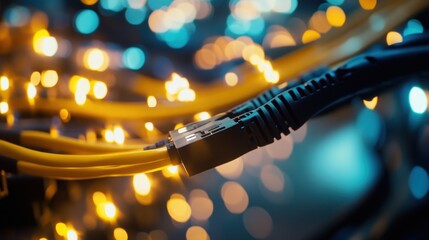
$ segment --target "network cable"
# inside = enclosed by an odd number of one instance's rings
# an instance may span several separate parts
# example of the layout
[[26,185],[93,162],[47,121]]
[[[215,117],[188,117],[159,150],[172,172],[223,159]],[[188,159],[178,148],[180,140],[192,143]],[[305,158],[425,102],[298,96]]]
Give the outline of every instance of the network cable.
[[429,71],[426,61],[429,56],[429,46],[392,49],[361,55],[350,60],[338,68],[297,86],[291,88],[277,95],[262,105],[233,118],[227,117],[205,121],[195,128],[184,127],[170,132],[166,145],[172,162],[177,164],[181,163],[189,175],[194,175],[232,160],[254,149],[273,143],[275,139],[280,139],[282,134],[287,136],[291,130],[297,130],[312,117],[328,108],[356,97],[371,98],[381,90],[394,84],[402,77],[418,74]]
[[[254,149],[271,143],[301,126],[307,121],[321,112],[342,102],[346,102],[355,97],[371,98],[381,90],[394,84],[402,77],[429,71],[426,60],[429,56],[429,46],[414,46],[409,47],[400,47],[361,55],[350,60],[335,70],[322,69],[319,73],[310,75],[286,87],[277,87],[243,105],[205,121],[194,123],[170,132],[167,140],[150,150],[136,149],[124,149],[96,144],[84,146],[76,141],[63,137],[54,140],[45,134],[31,131],[15,132],[3,131],[2,138],[9,141],[0,140],[1,163],[0,168],[13,173],[21,173],[61,179],[83,179],[134,174],[140,172],[150,172],[167,166],[182,164],[189,175],[194,175],[232,160]],[[89,154],[64,154],[48,153],[30,149],[12,143],[23,144],[30,139],[40,140],[36,147],[49,148],[49,143],[57,143],[65,152],[68,147],[78,152],[93,152]]]

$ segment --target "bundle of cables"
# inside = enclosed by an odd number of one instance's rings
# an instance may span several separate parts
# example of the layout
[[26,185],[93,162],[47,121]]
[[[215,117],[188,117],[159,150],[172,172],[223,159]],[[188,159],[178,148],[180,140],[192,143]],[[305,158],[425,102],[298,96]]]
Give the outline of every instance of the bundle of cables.
[[[171,131],[168,138],[153,145],[145,147],[144,151],[141,146],[119,146],[83,143],[72,138],[62,137],[53,138],[49,134],[33,131],[2,131],[0,143],[0,169],[12,173],[20,173],[59,179],[83,179],[125,175],[155,171],[166,166],[182,164],[189,175],[193,175],[230,161],[258,147],[264,146],[297,129],[310,119],[351,100],[356,97],[370,99],[384,89],[397,83],[406,76],[423,74],[429,70],[426,60],[429,56],[428,37],[423,35],[387,49],[360,55],[351,59],[333,70],[323,68],[287,85],[283,84],[272,88],[261,95],[235,108],[206,120],[189,124],[179,129]],[[43,152],[26,148],[20,145],[41,149],[74,154],[60,154]],[[73,155],[77,153],[86,155]]]

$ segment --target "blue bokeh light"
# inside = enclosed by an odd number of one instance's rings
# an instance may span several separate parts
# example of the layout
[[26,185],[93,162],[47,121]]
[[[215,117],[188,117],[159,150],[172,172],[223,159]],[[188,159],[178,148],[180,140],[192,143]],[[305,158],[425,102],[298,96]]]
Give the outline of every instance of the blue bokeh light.
[[126,49],[123,54],[122,59],[123,64],[126,68],[134,70],[138,70],[138,69],[142,68],[145,63],[146,59],[145,53],[139,48],[135,47],[131,47],[127,49]]
[[414,112],[418,114],[423,114],[427,109],[427,97],[425,93],[422,88],[416,87],[414,87],[410,90],[409,95],[409,103],[412,110]]
[[98,28],[99,24],[99,18],[97,14],[92,10],[87,9],[81,11],[76,15],[75,22],[75,27],[77,31],[83,34],[90,34],[92,33]]
[[383,128],[383,124],[382,120],[376,111],[373,111],[366,108],[362,108],[358,114],[356,123],[359,130],[360,130],[361,134],[366,141],[372,146],[375,146],[378,142],[382,133]]
[[311,155],[311,172],[320,187],[325,187],[334,190],[339,193],[347,195],[353,195],[363,191],[374,182],[378,175],[379,167],[375,156],[361,139],[355,127],[351,126],[347,126],[337,130],[326,137],[323,141],[313,147]]
[[191,23],[192,24],[188,24],[185,26],[176,30],[171,29],[163,33],[158,34],[158,38],[159,37],[164,41],[165,41],[168,46],[172,48],[178,49],[183,47],[189,42],[191,33],[195,30],[195,26]]
[[127,9],[125,12],[125,17],[128,23],[132,24],[133,25],[138,25],[142,23],[146,19],[147,13],[146,9],[145,8],[139,9],[127,8]]
[[148,0],[147,5],[148,5],[150,9],[155,10],[165,7],[168,7],[172,2],[172,0]]
[[427,173],[423,168],[419,166],[415,166],[411,171],[409,178],[409,187],[412,194],[415,198],[420,199],[424,197],[427,193],[429,189],[429,178]]
[[328,3],[335,5],[340,5],[344,3],[344,0],[327,0]]
[[20,27],[26,25],[30,18],[30,13],[28,9],[24,7],[18,6],[14,6],[16,7],[11,7],[6,9],[4,12],[3,18],[5,22],[11,26],[16,27]]
[[226,35],[230,36],[235,37],[243,35],[247,35],[253,37],[255,37],[263,33],[263,32],[265,28],[265,21],[262,17],[258,17],[251,20],[242,20],[237,18],[232,15],[229,15],[227,19],[227,24]]
[[423,33],[424,29],[422,23],[419,21],[415,19],[412,19],[408,21],[406,26],[403,32],[403,36],[406,36],[414,34],[418,34]]
[[113,11],[113,12],[117,12],[121,11],[124,7],[123,1],[117,0],[100,0],[100,5],[103,9]]

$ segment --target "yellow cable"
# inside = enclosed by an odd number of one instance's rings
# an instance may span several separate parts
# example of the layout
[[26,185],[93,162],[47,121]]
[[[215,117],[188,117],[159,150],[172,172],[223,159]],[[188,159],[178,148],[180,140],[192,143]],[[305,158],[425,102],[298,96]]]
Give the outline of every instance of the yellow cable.
[[124,152],[103,154],[81,155],[58,154],[41,152],[23,147],[4,141],[0,140],[0,151],[1,155],[6,157],[36,164],[57,167],[86,167],[97,166],[120,165],[136,164],[155,161],[161,159],[167,159],[169,158],[166,147],[162,148],[150,150],[137,150]]
[[27,162],[22,161],[18,161],[18,172],[24,174],[49,178],[69,180],[75,180],[97,178],[107,177],[122,176],[132,175],[145,172],[151,172],[159,170],[163,168],[171,165],[170,159],[166,158],[164,159],[160,159],[153,162],[147,163],[128,165],[115,166],[103,167],[94,167],[72,168],[55,167],[45,166]]
[[[272,85],[263,80],[263,75],[245,65],[238,68],[242,75],[243,83],[235,87],[227,87],[222,84],[208,86],[206,90],[198,91],[196,101],[187,103],[179,103],[159,105],[155,108],[150,108],[144,103],[128,103],[88,101],[82,106],[77,105],[72,99],[36,99],[35,104],[31,106],[26,99],[11,99],[8,104],[12,109],[21,110],[33,109],[37,111],[48,112],[57,112],[62,108],[67,108],[72,115],[104,119],[158,121],[171,119],[173,117],[188,116],[203,111],[211,111],[216,112],[221,111],[245,101],[271,86]],[[346,23],[344,27],[335,32],[326,35],[326,39],[322,39],[299,49],[272,62],[274,69],[278,70],[282,81],[291,79],[317,66],[324,65],[329,65],[350,57],[366,48],[375,41],[385,35],[386,31],[391,29],[423,9],[429,4],[428,0],[412,0],[408,1],[393,0],[381,2],[375,11],[362,11],[353,19]],[[386,22],[383,29],[378,31],[372,30],[370,16],[378,16]]]
[[21,131],[20,138],[22,145],[44,149],[51,150],[55,150],[68,153],[104,153],[121,152],[133,150],[143,149],[144,145],[118,145],[98,143],[91,143],[80,141],[76,139],[68,137],[58,136],[60,137],[54,137],[47,133],[36,131]]

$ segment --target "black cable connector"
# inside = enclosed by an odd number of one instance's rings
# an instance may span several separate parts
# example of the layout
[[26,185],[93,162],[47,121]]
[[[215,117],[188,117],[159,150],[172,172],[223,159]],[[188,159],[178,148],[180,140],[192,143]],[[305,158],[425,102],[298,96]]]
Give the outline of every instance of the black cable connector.
[[280,139],[282,134],[287,135],[292,130],[296,130],[311,118],[326,109],[359,96],[367,97],[395,83],[402,77],[429,71],[429,66],[426,61],[429,57],[429,47],[411,47],[407,48],[394,49],[362,55],[354,58],[342,66],[333,71],[329,71],[304,83],[283,91],[256,108],[245,112],[238,116],[217,118],[195,123],[174,131],[170,132],[170,137],[166,145],[171,159],[175,163],[183,165],[189,175],[193,175],[230,161],[254,149],[273,143],[275,139]]

